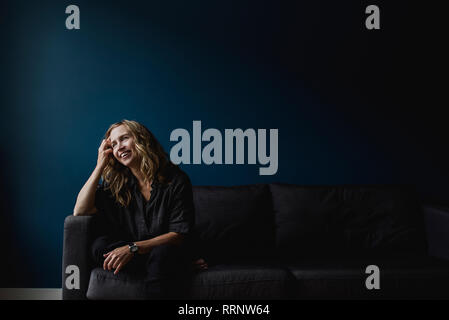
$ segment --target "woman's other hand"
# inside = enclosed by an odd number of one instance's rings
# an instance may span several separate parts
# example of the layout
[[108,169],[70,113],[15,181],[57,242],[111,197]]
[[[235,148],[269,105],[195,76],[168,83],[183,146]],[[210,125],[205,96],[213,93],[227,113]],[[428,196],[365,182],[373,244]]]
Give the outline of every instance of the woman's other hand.
[[112,154],[113,150],[111,146],[111,143],[109,139],[103,139],[103,140],[98,150],[98,154],[97,165],[102,171],[104,169],[108,162],[111,154]]
[[115,269],[114,274],[117,274],[132,258],[134,254],[130,252],[129,248],[130,247],[126,245],[126,246],[119,247],[110,252],[107,253],[103,255],[105,259],[103,266],[104,270],[110,270]]
[[204,270],[208,269],[208,265],[204,259],[202,258],[200,258],[195,261],[194,262],[194,268],[197,270]]

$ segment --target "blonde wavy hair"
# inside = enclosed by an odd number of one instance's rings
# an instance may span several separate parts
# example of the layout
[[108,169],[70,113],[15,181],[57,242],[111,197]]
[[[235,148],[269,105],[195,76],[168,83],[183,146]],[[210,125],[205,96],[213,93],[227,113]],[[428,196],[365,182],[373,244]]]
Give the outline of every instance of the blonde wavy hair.
[[[143,125],[135,121],[123,119],[122,121],[112,124],[107,131],[105,135],[105,139],[109,138],[111,131],[115,128],[121,125],[125,126],[133,138],[138,159],[140,160],[140,171],[144,177],[144,182],[156,181],[160,183],[167,182],[167,178],[164,174],[164,168],[175,166],[170,160],[168,155],[153,134]],[[117,203],[125,207],[129,207],[132,197],[130,188],[128,184],[132,174],[130,169],[122,164],[113,156],[111,156],[108,163],[104,169],[102,175],[103,182],[105,183],[105,189],[110,189]]]

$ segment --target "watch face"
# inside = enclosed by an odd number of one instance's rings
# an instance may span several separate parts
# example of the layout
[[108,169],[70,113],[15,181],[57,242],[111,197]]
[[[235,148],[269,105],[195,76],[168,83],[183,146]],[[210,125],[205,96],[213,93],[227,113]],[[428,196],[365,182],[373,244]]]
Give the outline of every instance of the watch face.
[[138,249],[137,245],[133,244],[134,245],[130,245],[130,250],[132,253],[136,253],[138,250]]

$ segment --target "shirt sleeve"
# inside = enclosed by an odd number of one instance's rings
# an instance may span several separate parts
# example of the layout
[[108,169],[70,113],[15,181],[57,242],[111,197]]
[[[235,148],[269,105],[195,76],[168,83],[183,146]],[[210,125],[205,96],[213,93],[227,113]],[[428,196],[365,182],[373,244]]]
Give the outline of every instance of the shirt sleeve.
[[193,225],[194,213],[193,195],[191,182],[189,178],[186,174],[182,174],[178,181],[174,182],[172,198],[172,203],[170,207],[169,216],[169,232],[173,232],[180,233],[185,235],[190,233]]

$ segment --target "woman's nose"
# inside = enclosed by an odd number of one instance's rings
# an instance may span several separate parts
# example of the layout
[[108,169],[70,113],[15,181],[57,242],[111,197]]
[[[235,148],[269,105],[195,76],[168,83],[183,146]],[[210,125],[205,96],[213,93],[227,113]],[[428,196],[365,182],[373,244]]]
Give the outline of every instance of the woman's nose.
[[125,145],[121,142],[118,142],[117,149],[117,150],[121,151],[120,150],[124,149]]

